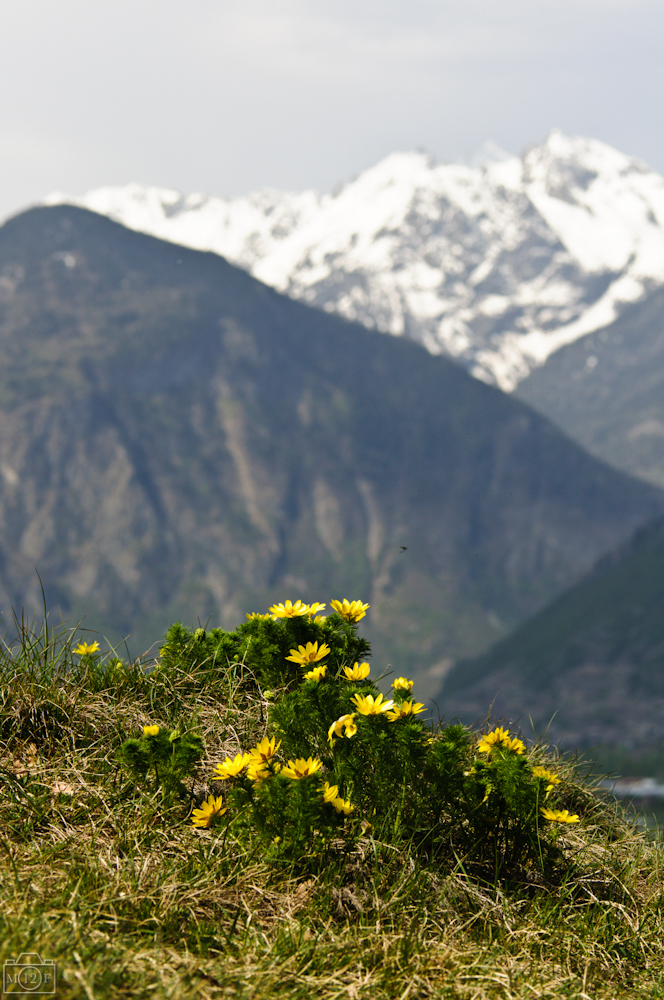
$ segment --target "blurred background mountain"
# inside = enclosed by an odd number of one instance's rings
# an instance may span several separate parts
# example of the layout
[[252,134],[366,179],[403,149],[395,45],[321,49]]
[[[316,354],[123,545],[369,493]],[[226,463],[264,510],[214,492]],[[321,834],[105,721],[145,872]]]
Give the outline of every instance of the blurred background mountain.
[[0,582],[2,607],[38,609],[40,574],[49,608],[128,640],[132,653],[142,652],[174,618],[233,626],[250,610],[266,608],[271,600],[360,597],[373,605],[367,623],[377,666],[415,674],[421,698],[434,693],[455,658],[479,653],[584,575],[604,552],[627,540],[638,526],[664,513],[664,492],[595,460],[529,407],[404,338],[387,337],[281,295],[220,258],[142,235],[81,208],[61,206],[28,210],[0,228],[0,527]]
[[470,723],[490,717],[521,725],[530,735],[546,733],[548,740],[582,750],[600,748],[600,755],[607,766],[627,767],[632,773],[661,771],[664,758],[664,521],[660,520],[638,531],[628,544],[603,557],[589,574],[506,638],[478,657],[455,664],[437,700],[441,709]]

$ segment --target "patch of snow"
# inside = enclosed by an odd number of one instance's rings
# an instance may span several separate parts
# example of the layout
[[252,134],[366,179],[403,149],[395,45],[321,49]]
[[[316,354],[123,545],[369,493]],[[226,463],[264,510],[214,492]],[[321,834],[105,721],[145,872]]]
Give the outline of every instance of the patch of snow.
[[433,353],[453,355],[477,377],[510,391],[556,349],[615,320],[626,303],[633,302],[664,280],[664,179],[643,164],[596,140],[568,137],[555,129],[544,143],[515,158],[490,145],[470,164],[437,163],[424,153],[393,153],[333,194],[262,191],[231,200],[138,185],[97,189],[78,199],[54,194],[46,203],[74,203],[106,215],[131,228],[197,249],[215,251],[280,291],[386,333],[413,337]]

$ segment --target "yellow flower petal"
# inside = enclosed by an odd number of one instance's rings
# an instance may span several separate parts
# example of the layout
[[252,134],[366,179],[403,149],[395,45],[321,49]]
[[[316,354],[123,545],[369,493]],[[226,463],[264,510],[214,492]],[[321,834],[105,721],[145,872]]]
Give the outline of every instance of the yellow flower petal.
[[359,664],[357,661],[352,668],[345,665],[343,668],[346,678],[351,681],[358,681],[366,679],[369,675],[370,671],[370,667],[369,663],[365,663]]
[[411,717],[425,711],[425,706],[421,703],[414,702],[410,700],[404,702],[400,705],[396,705],[392,710],[387,713],[388,719],[393,722],[403,718]]
[[345,733],[346,737],[351,737],[357,733],[357,727],[354,722],[355,713],[350,714],[346,714],[337,719],[329,728],[328,733],[328,741],[332,744],[335,737],[342,737],[345,728]]
[[568,810],[553,810],[546,808],[542,808],[540,811],[545,818],[551,821],[563,823],[576,823],[580,821],[579,815],[574,814],[570,814]]
[[265,763],[276,754],[281,742],[276,743],[276,737],[271,738],[266,737],[258,743],[259,744],[248,752],[252,762],[261,763]]
[[251,755],[247,753],[239,753],[233,758],[226,758],[223,762],[216,764],[215,778],[221,779],[225,779],[239,775],[252,761]]
[[322,768],[322,762],[309,756],[309,759],[300,758],[288,761],[287,765],[282,768],[281,773],[287,777],[295,780],[299,780],[314,774]]
[[342,601],[334,600],[330,602],[332,608],[342,617],[351,622],[357,622],[366,615],[366,610],[371,606],[368,604],[363,604],[358,600],[351,602],[344,598]]
[[309,606],[298,599],[294,604],[289,600],[282,603],[271,606],[269,610],[272,615],[277,618],[290,618],[302,616],[309,613]]
[[533,777],[538,778],[542,778],[548,782],[545,789],[548,794],[554,787],[556,785],[561,783],[561,779],[553,773],[540,766],[535,766],[532,771]]
[[525,745],[520,739],[510,737],[509,732],[502,727],[497,727],[496,729],[482,737],[478,743],[477,747],[477,751],[481,753],[489,753],[498,746],[514,752],[518,755],[525,754]]
[[371,695],[364,696],[357,694],[350,698],[360,714],[367,716],[372,715],[379,715],[388,711],[394,707],[394,700],[385,700],[383,694],[378,694],[375,698]]
[[337,813],[347,816],[353,812],[355,807],[351,803],[349,800],[344,800],[341,798],[337,798],[332,803]]
[[285,658],[288,660],[304,666],[318,662],[327,656],[330,652],[330,647],[323,642],[319,648],[317,640],[314,642],[307,642],[306,646],[301,645],[296,649],[290,649],[291,655]]
[[73,653],[80,656],[93,654],[99,651],[100,648],[98,640],[90,645],[84,642],[79,644],[73,651]]
[[194,827],[209,827],[215,824],[226,812],[227,808],[223,806],[223,797],[216,798],[211,794],[207,801],[203,803],[200,809],[194,809],[192,812],[192,819]]
[[326,781],[322,787],[321,790],[323,794],[323,801],[326,803],[333,803],[338,796],[338,785],[331,785]]
[[314,667],[313,669],[304,674],[304,679],[311,679],[317,682],[324,678],[326,674],[327,666],[323,665],[323,666]]

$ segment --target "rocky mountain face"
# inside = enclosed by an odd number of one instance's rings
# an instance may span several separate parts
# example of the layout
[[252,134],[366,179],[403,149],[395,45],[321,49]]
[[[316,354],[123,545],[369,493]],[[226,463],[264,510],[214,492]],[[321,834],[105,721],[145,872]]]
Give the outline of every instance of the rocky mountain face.
[[78,207],[64,206],[29,210],[0,228],[0,601],[6,620],[10,608],[40,608],[39,571],[49,606],[118,634],[130,632],[133,653],[175,618],[230,626],[274,600],[360,597],[372,603],[366,633],[375,641],[375,665],[415,672],[421,697],[433,692],[452,657],[477,653],[587,572],[601,554],[627,538],[637,526],[664,512],[664,493],[595,461],[530,408],[404,338],[387,337],[281,295],[220,258],[142,235]]
[[378,330],[416,340],[433,353],[451,355],[476,376],[510,391],[560,347],[613,322],[625,307],[664,282],[664,179],[641,163],[595,140],[568,137],[554,130],[544,144],[527,149],[522,157],[506,157],[477,167],[436,163],[423,153],[395,153],[332,194],[261,192],[231,201],[135,185],[93,191],[78,200],[55,194],[50,201],[70,201],[107,215],[129,227],[187,246],[217,252],[283,293]]
[[520,723],[530,734],[530,719],[537,734],[548,728],[550,741],[574,748],[608,747],[636,757],[646,751],[664,751],[664,522],[660,520],[638,532],[629,544],[602,558],[590,574],[488,652],[475,659],[456,664],[436,701],[447,714],[470,722],[485,717],[490,703],[494,719]]
[[615,466],[664,487],[664,289],[656,289],[643,300],[626,308],[622,316],[612,324],[558,350],[517,387],[515,395],[547,415],[592,453]]

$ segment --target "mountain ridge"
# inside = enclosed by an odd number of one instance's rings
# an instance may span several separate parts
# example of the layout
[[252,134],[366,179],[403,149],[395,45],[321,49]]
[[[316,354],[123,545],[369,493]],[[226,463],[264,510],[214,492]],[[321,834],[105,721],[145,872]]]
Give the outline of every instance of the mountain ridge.
[[639,162],[596,140],[569,138],[554,130],[543,145],[529,147],[521,157],[498,158],[479,167],[437,163],[424,153],[394,153],[332,194],[260,192],[230,201],[137,185],[94,190],[81,198],[53,195],[47,201],[79,204],[131,227],[187,246],[217,252],[282,292],[384,332],[417,340],[433,353],[448,353],[477,377],[510,391],[558,348],[614,321],[628,303],[637,301],[664,281],[664,179]]

